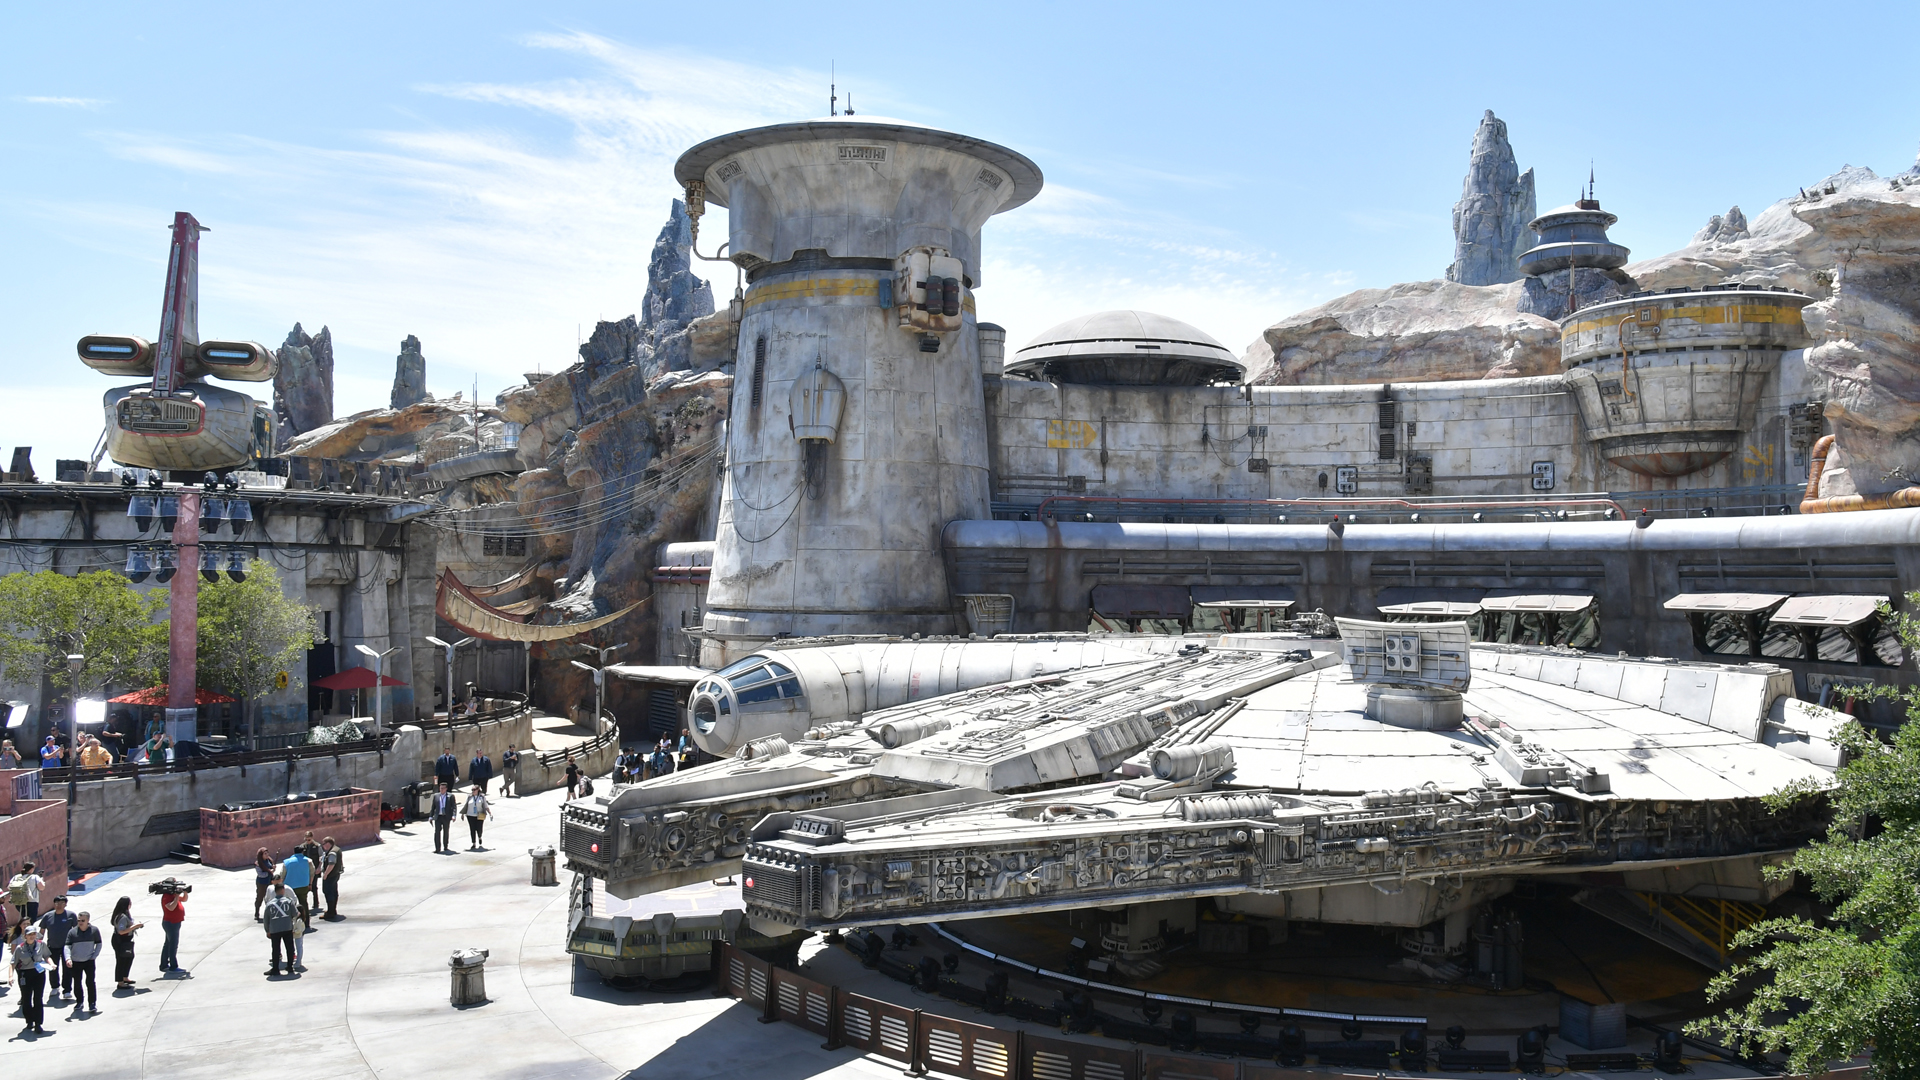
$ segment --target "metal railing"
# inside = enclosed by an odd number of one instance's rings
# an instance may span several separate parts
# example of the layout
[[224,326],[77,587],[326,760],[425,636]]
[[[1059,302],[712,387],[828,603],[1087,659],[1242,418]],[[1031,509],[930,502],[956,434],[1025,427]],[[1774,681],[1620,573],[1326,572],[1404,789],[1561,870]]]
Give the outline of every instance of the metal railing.
[[439,730],[486,723],[512,717],[527,710],[529,705],[525,695],[518,692],[502,692],[479,690],[474,696],[496,703],[473,714],[451,716],[439,714],[413,721],[411,725],[426,730]]
[[[800,975],[724,942],[715,942],[716,992],[758,1009],[763,1023],[784,1022],[825,1038],[822,1049],[845,1049],[903,1062],[909,1075],[938,1074],[972,1080],[1297,1080],[1329,1074],[1304,1070],[1304,1055],[1317,1055],[1322,1069],[1343,1067],[1342,1048],[1370,1043],[1302,1043],[1288,1066],[1278,1038],[1221,1032],[1127,1024],[1131,1035],[1147,1030],[1160,1037],[1149,1044],[1132,1038],[1133,1045],[1099,1044],[952,1018],[855,993]],[[1060,1014],[1014,998],[1006,998],[1002,1011],[1014,1018],[1052,1025]],[[1403,1066],[1425,1071],[1431,1056],[1446,1053],[1423,1042],[1415,1061],[1404,1044],[1390,1052]],[[1865,1080],[1868,1067],[1850,1065],[1825,1074],[1819,1080]],[[1345,1015],[1288,1010],[1311,1019],[1334,1023]],[[1177,1038],[1193,1040],[1193,1044],[1160,1049]],[[1239,1061],[1216,1055],[1239,1055]]]
[[608,719],[603,730],[584,742],[536,755],[535,760],[542,766],[549,769],[563,766],[569,754],[581,759],[617,743],[619,738],[618,725]]

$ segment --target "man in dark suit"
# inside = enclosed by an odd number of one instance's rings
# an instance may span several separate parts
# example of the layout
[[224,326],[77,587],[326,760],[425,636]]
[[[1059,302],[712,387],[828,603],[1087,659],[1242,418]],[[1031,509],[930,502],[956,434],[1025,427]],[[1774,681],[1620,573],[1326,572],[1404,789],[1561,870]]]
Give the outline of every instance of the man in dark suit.
[[436,759],[435,766],[435,772],[436,782],[451,788],[458,784],[458,762],[452,752],[453,746],[449,744],[444,747],[443,754]]
[[431,815],[434,825],[434,840],[436,853],[450,852],[449,837],[450,825],[457,812],[458,800],[451,792],[449,784],[443,782],[433,799],[431,810]]
[[492,761],[483,748],[477,750],[469,765],[468,783],[479,786],[484,791],[494,775],[494,769]]

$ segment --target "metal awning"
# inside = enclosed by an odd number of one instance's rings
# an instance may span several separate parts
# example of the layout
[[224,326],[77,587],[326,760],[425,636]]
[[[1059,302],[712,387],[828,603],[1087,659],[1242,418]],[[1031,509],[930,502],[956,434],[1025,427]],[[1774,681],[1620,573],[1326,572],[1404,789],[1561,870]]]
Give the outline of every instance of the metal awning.
[[1224,609],[1253,609],[1287,611],[1296,604],[1294,600],[1219,600],[1197,603],[1198,607],[1215,610]]
[[1464,619],[1480,613],[1483,604],[1441,600],[1376,605],[1380,614],[1394,616],[1417,616],[1450,619]]
[[625,664],[609,666],[606,670],[617,678],[634,682],[692,686],[701,679],[713,673],[705,669],[691,666],[671,665],[647,665]]
[[1093,610],[1104,617],[1126,619],[1152,618],[1185,619],[1192,615],[1192,600],[1186,586],[1122,585],[1100,585],[1093,587],[1091,601]]
[[1665,610],[1692,613],[1723,613],[1743,615],[1762,614],[1790,598],[1786,594],[1746,593],[1694,593],[1675,596],[1663,604]]
[[1293,605],[1298,599],[1294,589],[1284,586],[1191,586],[1190,591],[1192,604],[1203,606],[1281,607]]
[[1527,594],[1506,596],[1490,596],[1482,599],[1480,606],[1483,611],[1507,613],[1545,612],[1559,614],[1571,614],[1580,612],[1593,605],[1594,599],[1591,595],[1565,594]]
[[1774,613],[1771,620],[1775,624],[1816,627],[1849,627],[1865,621],[1876,613],[1879,605],[1888,601],[1888,596],[1809,595],[1792,597]]

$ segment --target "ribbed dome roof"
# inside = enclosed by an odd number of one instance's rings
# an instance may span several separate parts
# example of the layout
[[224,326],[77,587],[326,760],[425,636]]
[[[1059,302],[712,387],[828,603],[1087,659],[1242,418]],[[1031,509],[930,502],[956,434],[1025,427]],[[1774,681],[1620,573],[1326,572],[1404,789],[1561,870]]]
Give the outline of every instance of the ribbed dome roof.
[[1016,353],[1007,365],[1008,374],[1058,382],[1135,385],[1203,385],[1244,380],[1246,369],[1233,353],[1212,337],[1188,323],[1151,312],[1120,309],[1077,316],[1048,329]]

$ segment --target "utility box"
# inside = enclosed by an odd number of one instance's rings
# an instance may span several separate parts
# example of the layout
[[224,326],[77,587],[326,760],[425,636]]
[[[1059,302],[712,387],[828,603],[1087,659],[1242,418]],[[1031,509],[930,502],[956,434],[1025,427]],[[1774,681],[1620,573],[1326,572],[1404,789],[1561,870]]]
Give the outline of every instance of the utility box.
[[943,247],[914,247],[897,258],[894,293],[902,327],[935,332],[951,332],[962,328],[964,298],[966,293],[964,264]]
[[1620,1046],[1627,1042],[1625,1003],[1591,1004],[1563,995],[1560,1002],[1560,1037],[1584,1049],[1595,1050]]
[[481,1004],[487,1001],[484,982],[484,967],[490,951],[483,949],[465,949],[452,953],[449,963],[451,974],[451,1004],[457,1007]]

